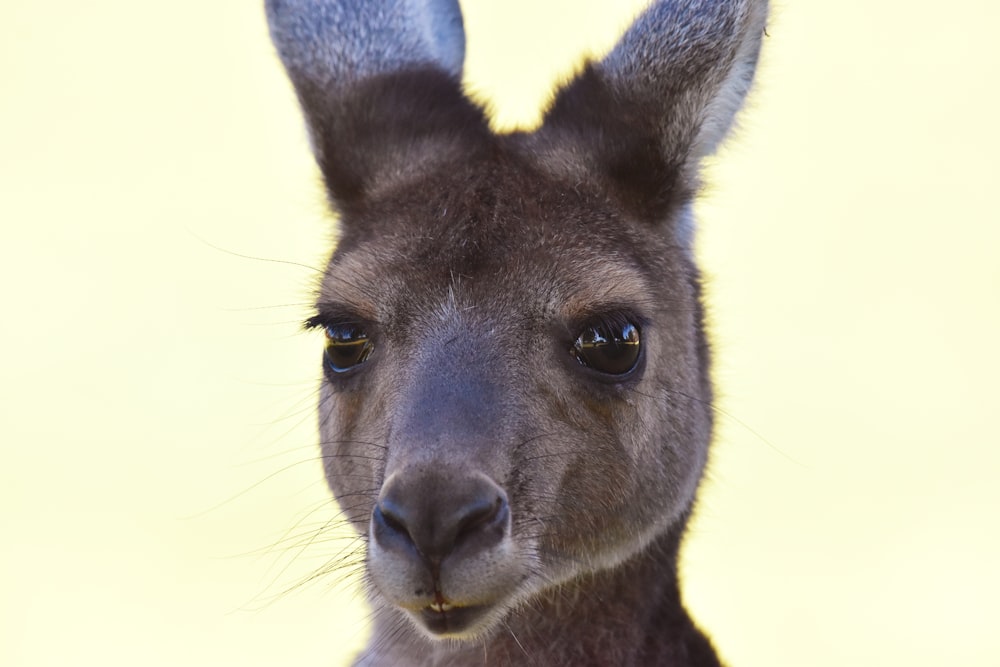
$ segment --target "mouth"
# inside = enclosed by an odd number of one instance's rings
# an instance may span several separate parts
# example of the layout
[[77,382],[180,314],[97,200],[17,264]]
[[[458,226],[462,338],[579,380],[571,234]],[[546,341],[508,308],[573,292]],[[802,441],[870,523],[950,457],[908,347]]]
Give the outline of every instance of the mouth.
[[470,631],[487,612],[489,607],[484,605],[464,606],[453,605],[442,601],[437,601],[420,610],[416,615],[426,630],[433,635],[441,637],[461,638],[471,636]]

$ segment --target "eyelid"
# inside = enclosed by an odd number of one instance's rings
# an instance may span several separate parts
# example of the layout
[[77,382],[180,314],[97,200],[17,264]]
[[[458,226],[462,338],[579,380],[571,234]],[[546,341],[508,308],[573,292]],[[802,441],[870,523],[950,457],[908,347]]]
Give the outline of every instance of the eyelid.
[[304,329],[309,330],[321,328],[345,326],[352,326],[368,330],[372,329],[377,322],[356,312],[352,309],[341,307],[337,308],[323,308],[317,313],[303,322]]
[[612,329],[629,325],[635,325],[642,333],[649,323],[649,319],[630,307],[613,305],[606,307],[594,308],[567,321],[567,332],[574,340],[589,328],[601,328]]

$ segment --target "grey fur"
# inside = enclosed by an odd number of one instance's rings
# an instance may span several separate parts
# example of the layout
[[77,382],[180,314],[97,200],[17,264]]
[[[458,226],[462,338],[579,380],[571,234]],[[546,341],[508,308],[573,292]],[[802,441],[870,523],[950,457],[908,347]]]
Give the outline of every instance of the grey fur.
[[340,87],[379,74],[401,70],[414,65],[436,65],[455,77],[461,77],[465,52],[465,39],[461,13],[457,0],[366,0],[355,2],[343,2],[335,0],[266,0],[266,9],[271,35],[283,62],[297,85],[306,79],[316,85]]
[[[366,545],[365,578],[375,610],[373,638],[358,665],[658,665],[717,667],[719,658],[683,608],[677,578],[678,549],[708,454],[712,423],[708,346],[703,329],[699,276],[690,251],[699,161],[721,142],[751,82],[767,8],[766,0],[657,1],[640,17],[607,58],[583,71],[560,91],[537,132],[495,136],[481,111],[463,96],[459,82],[464,39],[455,2],[267,0],[271,33],[300,98],[332,204],[341,214],[342,234],[319,289],[313,326],[326,329],[329,339],[320,404],[321,445],[330,489]],[[584,339],[624,337],[627,330],[637,336],[637,348],[595,346],[615,354],[640,350],[625,369],[580,354]]]
[[[656,2],[633,24],[613,50],[599,66],[620,96],[643,98],[660,107],[663,149],[668,152],[678,146],[690,145],[690,156],[694,161],[714,152],[727,133],[750,87],[757,61],[767,13],[767,3],[756,0],[690,0],[686,2]],[[683,89],[678,91],[678,82],[683,82]]]

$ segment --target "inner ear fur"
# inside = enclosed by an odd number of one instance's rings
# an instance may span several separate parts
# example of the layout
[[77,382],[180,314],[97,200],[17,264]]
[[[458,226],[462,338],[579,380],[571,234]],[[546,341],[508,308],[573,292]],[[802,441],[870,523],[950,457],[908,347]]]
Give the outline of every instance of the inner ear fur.
[[348,93],[304,86],[298,92],[308,120],[315,154],[334,205],[342,211],[354,208],[390,189],[412,182],[449,163],[455,163],[488,148],[491,134],[483,111],[465,96],[458,81],[448,73],[434,66],[418,67],[371,77],[357,84]]
[[691,197],[696,185],[695,173],[684,170],[688,156],[686,151],[664,152],[660,138],[659,109],[652,109],[636,100],[616,95],[593,64],[588,64],[573,80],[559,91],[544,118],[543,126],[530,138],[534,149],[548,169],[566,177],[594,181],[613,199],[637,218],[653,222],[659,220]]
[[727,134],[748,91],[756,65],[767,11],[767,0],[658,0],[649,6],[602,61],[589,65],[558,93],[541,126],[530,140],[544,167],[566,178],[596,183],[637,217],[660,222],[689,200],[697,186],[700,160],[714,151]]

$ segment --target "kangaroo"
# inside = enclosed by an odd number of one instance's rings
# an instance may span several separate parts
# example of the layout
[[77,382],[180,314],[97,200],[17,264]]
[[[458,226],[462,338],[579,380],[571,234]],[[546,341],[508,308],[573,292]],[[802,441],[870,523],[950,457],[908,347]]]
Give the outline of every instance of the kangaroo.
[[338,238],[307,325],[326,332],[318,419],[326,479],[336,501],[365,544],[365,582],[373,609],[373,636],[356,665],[622,665],[719,666],[718,654],[684,609],[677,576],[678,550],[705,465],[712,431],[712,395],[699,274],[692,255],[692,201],[699,187],[699,163],[723,141],[752,82],[767,13],[767,0],[662,0],[651,3],[605,58],[587,65],[557,92],[538,130],[503,134],[491,132],[484,111],[462,93],[465,34],[457,0],[265,0],[272,40],[296,91],[332,208],[339,215]]

